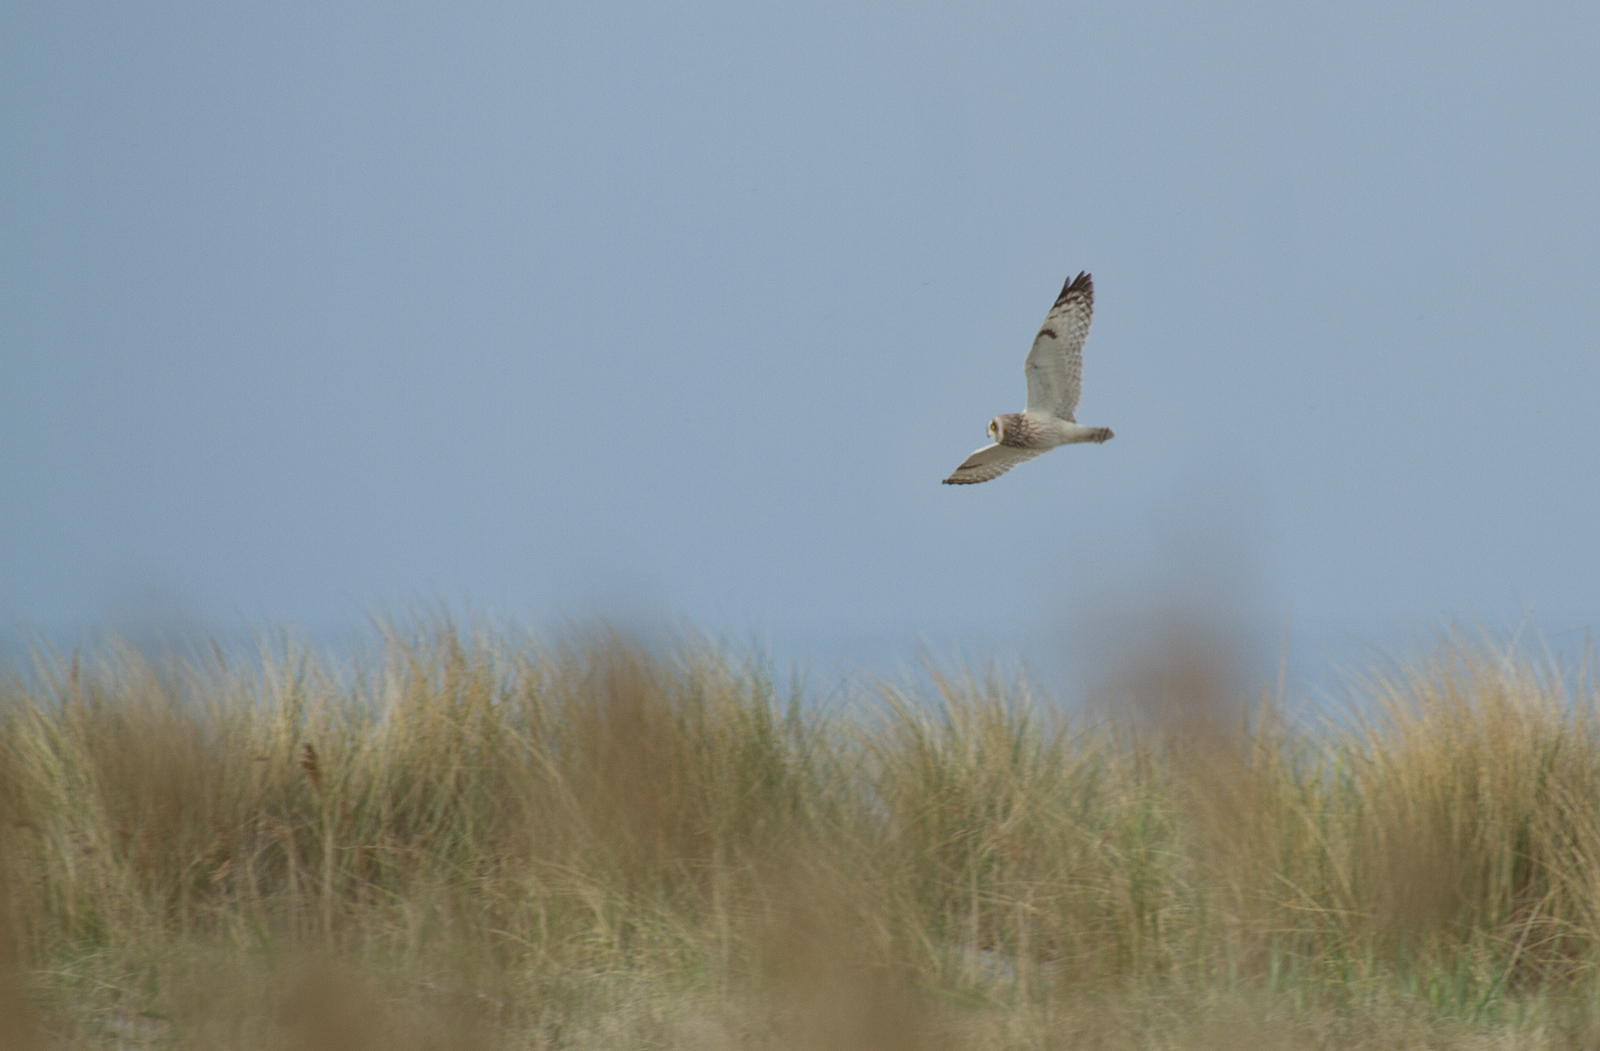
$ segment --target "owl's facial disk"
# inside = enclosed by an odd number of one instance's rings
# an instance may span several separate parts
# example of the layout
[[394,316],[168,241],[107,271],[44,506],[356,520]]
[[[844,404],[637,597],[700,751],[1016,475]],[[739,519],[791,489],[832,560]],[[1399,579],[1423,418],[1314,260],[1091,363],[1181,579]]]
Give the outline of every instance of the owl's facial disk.
[[1001,442],[1003,435],[1003,424],[999,417],[992,419],[988,427],[988,432],[992,440],[996,442]]

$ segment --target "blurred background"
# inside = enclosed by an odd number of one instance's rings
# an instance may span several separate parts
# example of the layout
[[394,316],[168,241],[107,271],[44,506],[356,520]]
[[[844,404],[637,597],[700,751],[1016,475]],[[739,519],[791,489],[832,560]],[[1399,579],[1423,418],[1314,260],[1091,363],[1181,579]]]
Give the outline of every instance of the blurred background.
[[[1587,4],[1260,4],[586,3],[8,5],[0,20],[0,633],[8,647],[115,628],[238,635],[286,622],[321,640],[360,632],[373,612],[439,607],[552,625],[594,616],[693,624],[723,640],[766,646],[782,666],[894,670],[928,652],[1025,658],[1067,689],[1110,630],[1176,607],[1221,625],[1274,676],[1286,622],[1296,683],[1459,621],[1564,646],[1588,637],[1600,592],[1600,447],[1592,423],[1600,376],[1600,8]],[[1023,406],[1022,357],[1064,278],[1092,271],[1098,296],[1079,420],[1117,430],[1109,445],[1065,449],[982,487],[941,487],[996,413]]]

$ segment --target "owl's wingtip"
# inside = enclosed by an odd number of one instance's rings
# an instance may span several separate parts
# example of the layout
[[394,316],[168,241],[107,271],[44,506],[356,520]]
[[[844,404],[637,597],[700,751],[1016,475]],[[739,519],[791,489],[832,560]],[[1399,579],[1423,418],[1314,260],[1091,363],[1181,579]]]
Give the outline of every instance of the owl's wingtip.
[[1064,285],[1057,301],[1058,303],[1074,292],[1093,295],[1093,286],[1092,275],[1086,271],[1080,271],[1076,277],[1069,279]]

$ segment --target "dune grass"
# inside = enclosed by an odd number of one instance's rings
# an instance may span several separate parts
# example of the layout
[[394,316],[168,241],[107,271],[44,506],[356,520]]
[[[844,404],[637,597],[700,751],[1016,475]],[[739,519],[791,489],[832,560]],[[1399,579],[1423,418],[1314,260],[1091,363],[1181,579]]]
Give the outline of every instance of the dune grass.
[[644,641],[601,629],[548,644],[511,630],[437,623],[390,628],[368,659],[342,663],[284,644],[254,660],[153,658],[125,647],[49,657],[0,684],[0,1018],[9,1046],[108,1048],[1225,1048],[1591,1047],[1600,1041],[1600,699],[1588,678],[1455,637],[1418,662],[1371,676],[1355,717],[1309,730],[1285,720],[1276,697],[1230,697],[1206,654],[1179,646],[1146,660],[1107,693],[1102,717],[1068,716],[995,673],[935,673],[918,689],[862,681],[845,701],[823,707],[776,683],[764,665],[695,639]]

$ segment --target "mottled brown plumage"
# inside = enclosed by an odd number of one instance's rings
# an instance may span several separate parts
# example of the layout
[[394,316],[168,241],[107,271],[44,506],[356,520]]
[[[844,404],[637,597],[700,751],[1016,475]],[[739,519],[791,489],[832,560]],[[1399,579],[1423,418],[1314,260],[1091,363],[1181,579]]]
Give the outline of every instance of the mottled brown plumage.
[[1025,412],[997,415],[988,428],[995,443],[975,451],[944,483],[949,484],[972,484],[988,481],[1058,445],[1083,442],[1102,443],[1114,436],[1109,428],[1080,426],[1074,418],[1081,390],[1082,352],[1092,318],[1094,297],[1092,279],[1086,271],[1067,281],[1041,327],[1025,363],[1028,397]]

